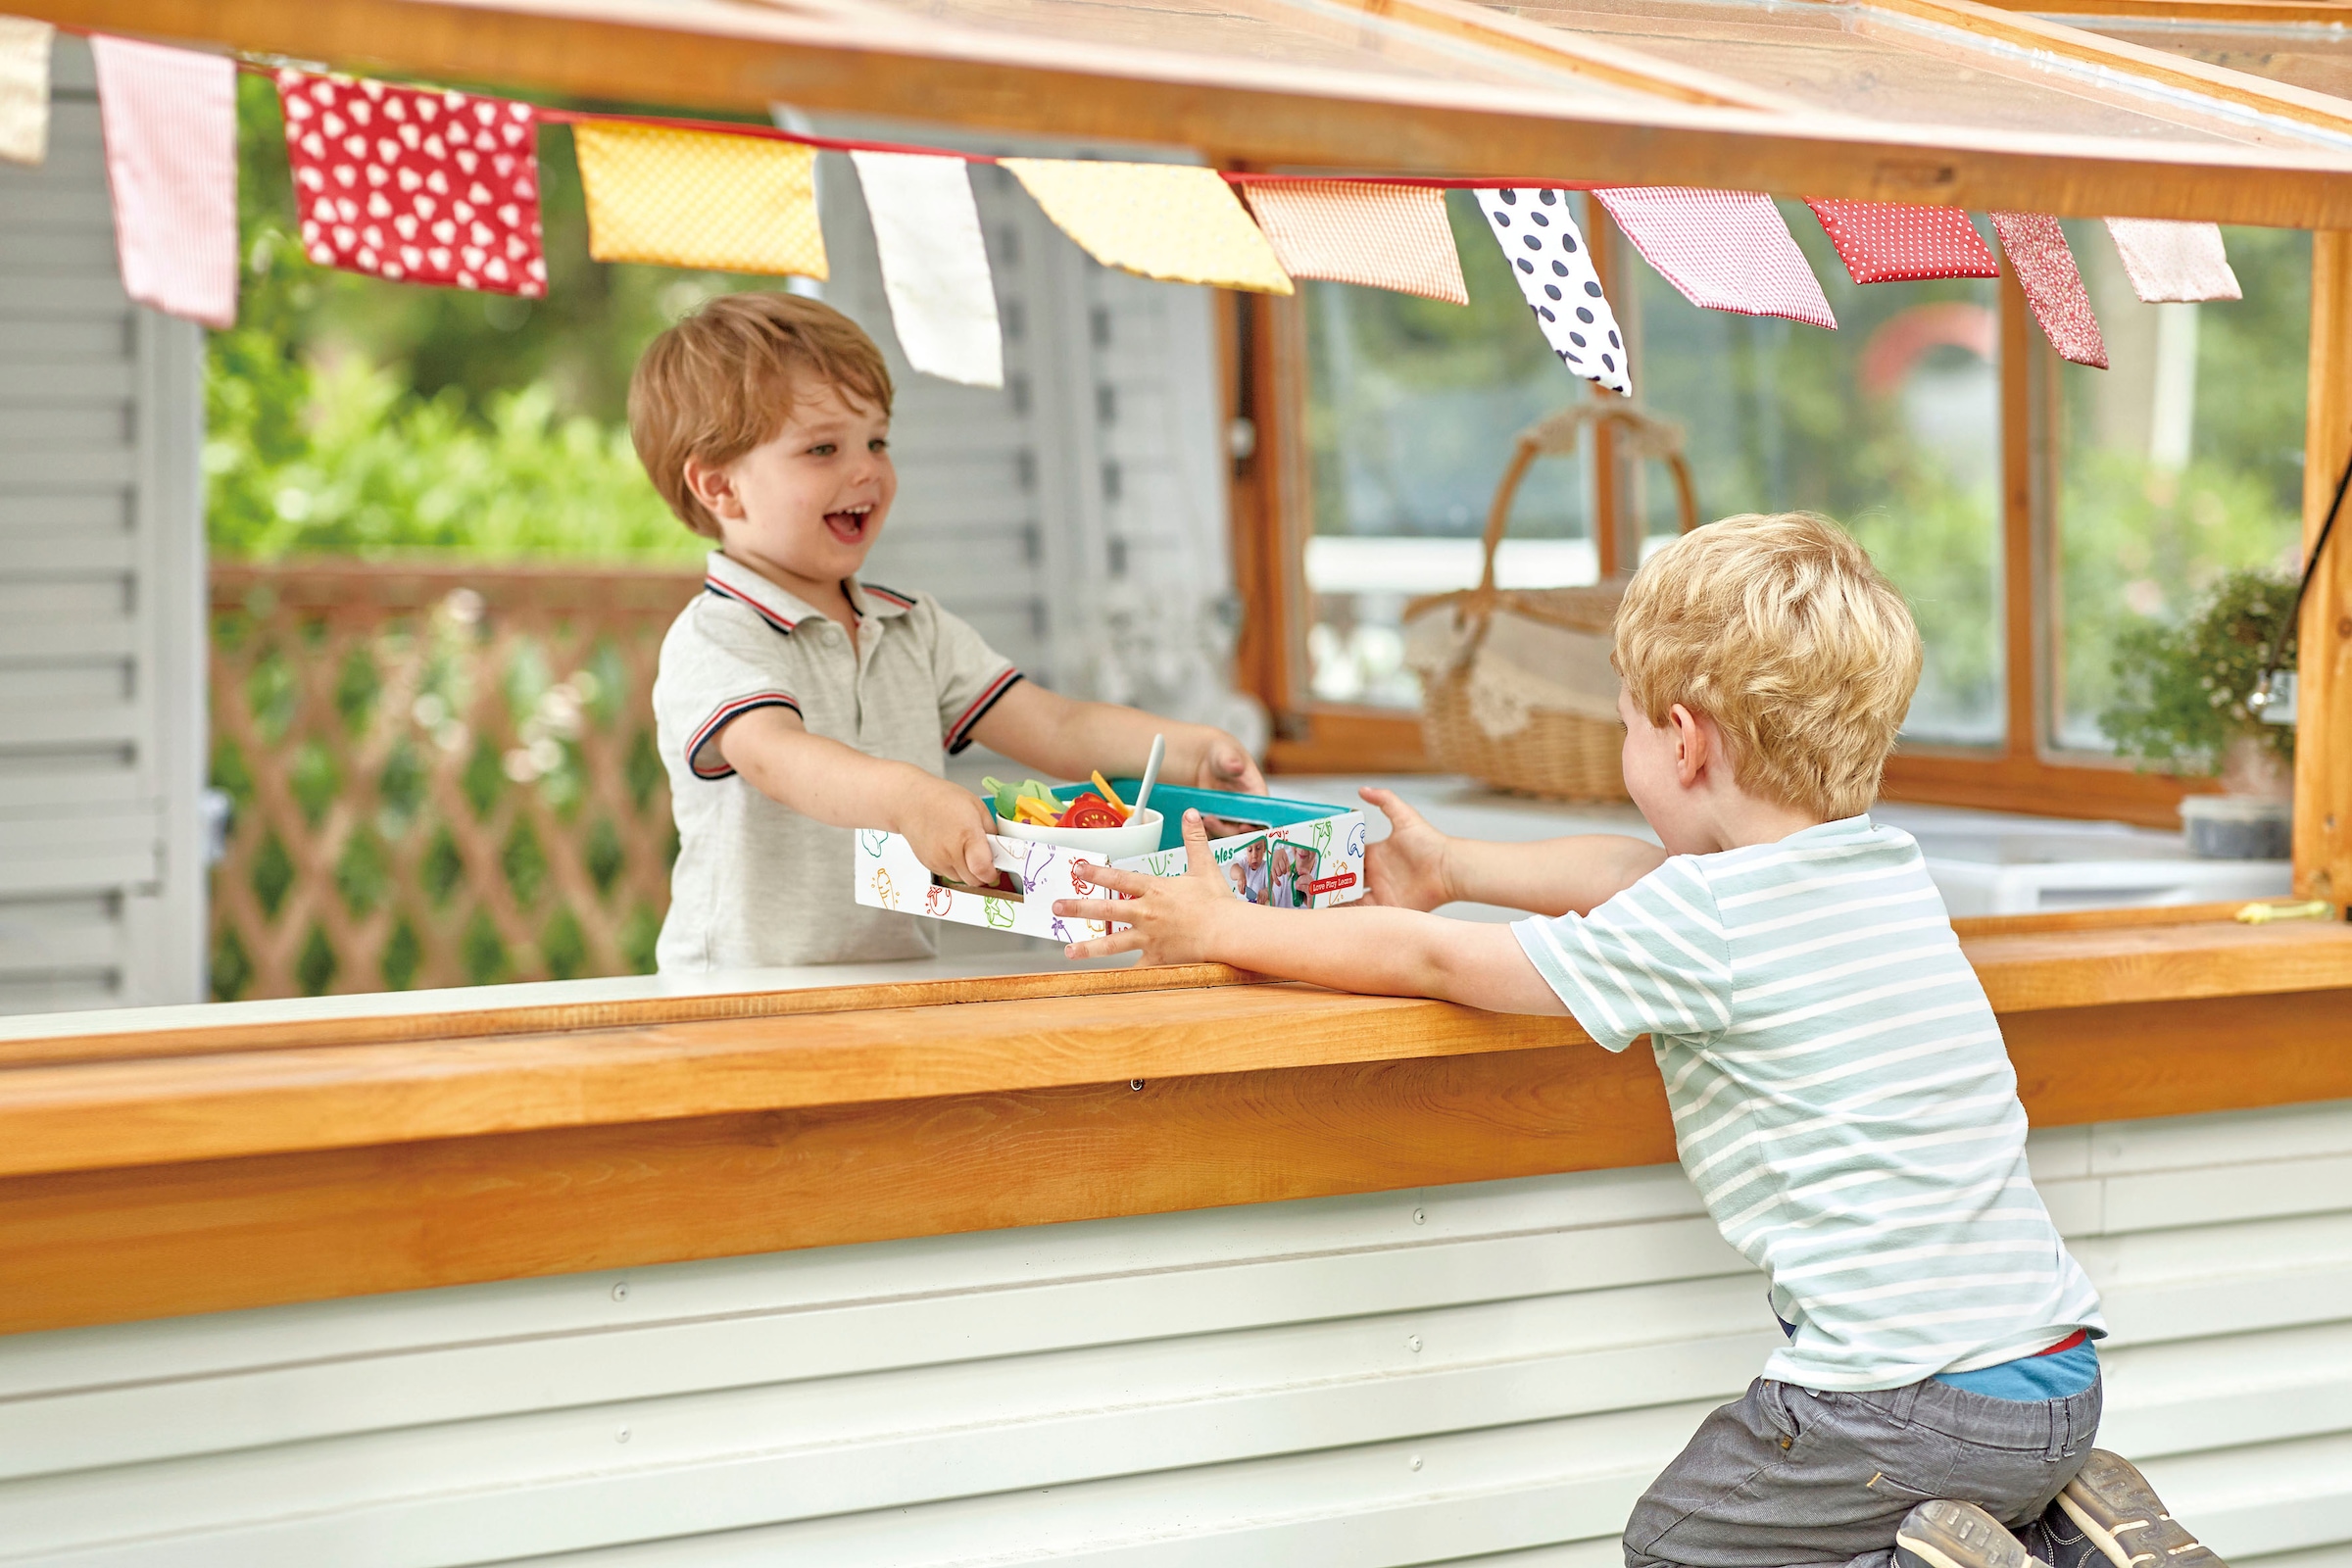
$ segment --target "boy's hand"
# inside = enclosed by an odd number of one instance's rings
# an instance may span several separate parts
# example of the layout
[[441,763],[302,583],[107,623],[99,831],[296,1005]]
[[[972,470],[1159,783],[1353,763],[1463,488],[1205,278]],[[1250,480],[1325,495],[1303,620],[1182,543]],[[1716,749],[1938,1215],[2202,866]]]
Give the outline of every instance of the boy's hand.
[[1366,786],[1358,792],[1364,801],[1380,808],[1393,826],[1389,838],[1368,845],[1365,854],[1366,893],[1361,903],[1429,911],[1454,900],[1446,875],[1448,839],[1390,790]]
[[1201,753],[1200,761],[1192,784],[1194,788],[1261,795],[1266,794],[1266,786],[1260,771],[1247,750],[1234,737],[1213,731],[1213,738]]
[[1066,947],[1065,956],[1074,958],[1141,952],[1147,965],[1210,961],[1217,919],[1238,906],[1228,882],[1215,863],[1199,810],[1187,809],[1181,822],[1189,868],[1182,877],[1160,877],[1081,862],[1076,867],[1084,880],[1127,897],[1119,899],[1079,899],[1055,901],[1053,912],[1065,917],[1125,923],[1130,929]]
[[970,886],[992,886],[996,877],[994,854],[987,838],[992,822],[988,808],[975,795],[946,780],[922,773],[908,788],[893,824],[908,841],[918,859],[932,873]]

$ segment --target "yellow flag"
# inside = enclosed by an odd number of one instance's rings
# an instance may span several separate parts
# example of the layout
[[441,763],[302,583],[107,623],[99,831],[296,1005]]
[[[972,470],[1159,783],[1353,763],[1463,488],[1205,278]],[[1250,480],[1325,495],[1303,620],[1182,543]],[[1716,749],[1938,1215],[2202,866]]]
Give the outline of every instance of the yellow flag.
[[585,122],[574,125],[576,155],[586,196],[591,255],[600,261],[649,263],[680,268],[825,277],[829,274],[814,197],[814,149],[769,138],[611,122]]
[[1212,170],[1194,166],[1009,158],[1002,161],[1059,227],[1099,262],[1151,277],[1284,295],[1295,289],[1264,236],[1223,179]]

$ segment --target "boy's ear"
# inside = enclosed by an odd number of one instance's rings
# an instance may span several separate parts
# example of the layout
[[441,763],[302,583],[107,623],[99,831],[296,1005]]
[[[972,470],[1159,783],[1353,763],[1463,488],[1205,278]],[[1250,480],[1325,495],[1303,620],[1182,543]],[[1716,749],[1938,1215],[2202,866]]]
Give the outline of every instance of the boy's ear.
[[707,464],[698,458],[690,457],[684,461],[682,472],[686,487],[712,516],[732,520],[740,519],[741,511],[732,476],[724,467]]
[[1712,729],[1696,714],[1680,703],[1671,707],[1667,725],[1674,733],[1678,783],[1687,788],[1696,784],[1715,756]]

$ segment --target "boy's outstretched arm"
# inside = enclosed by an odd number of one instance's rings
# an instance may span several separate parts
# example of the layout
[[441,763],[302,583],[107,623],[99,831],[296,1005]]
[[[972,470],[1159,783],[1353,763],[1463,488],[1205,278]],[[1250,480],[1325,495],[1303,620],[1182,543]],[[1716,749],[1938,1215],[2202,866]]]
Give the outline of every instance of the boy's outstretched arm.
[[1248,751],[1234,737],[1209,726],[1176,722],[1119,705],[1072,700],[1030,681],[1022,681],[1004,694],[972,730],[974,740],[1004,757],[1057,778],[1084,779],[1097,768],[1107,776],[1141,776],[1155,733],[1167,736],[1162,781],[1191,787],[1264,795],[1265,782]]
[[996,877],[988,809],[971,792],[906,762],[872,757],[836,741],[807,732],[798,713],[781,707],[749,710],[728,722],[712,743],[730,767],[762,793],[806,816],[834,826],[886,828],[905,835],[925,869],[958,882],[985,885]]
[[1189,871],[1170,879],[1086,864],[1084,878],[1124,897],[1056,901],[1056,915],[1125,923],[1130,929],[1067,948],[1070,957],[1142,952],[1146,963],[1223,962],[1285,978],[1361,993],[1431,997],[1505,1013],[1564,1014],[1567,1009],[1528,958],[1508,926],[1453,920],[1411,909],[1391,907],[1302,912],[1258,907],[1236,899],[1213,859],[1199,812],[1187,810],[1183,824]]
[[1392,791],[1367,786],[1358,793],[1390,818],[1392,835],[1366,848],[1367,902],[1424,911],[1451,902],[1475,902],[1555,916],[1568,912],[1587,913],[1660,866],[1668,857],[1659,846],[1627,835],[1595,834],[1530,842],[1494,842],[1452,837],[1439,831]]

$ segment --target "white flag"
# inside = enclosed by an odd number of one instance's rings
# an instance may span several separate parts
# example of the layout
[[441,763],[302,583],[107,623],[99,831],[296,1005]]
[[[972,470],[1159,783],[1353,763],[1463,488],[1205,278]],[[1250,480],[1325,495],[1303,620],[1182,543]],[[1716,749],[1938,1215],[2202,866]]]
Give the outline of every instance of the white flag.
[[45,160],[49,114],[51,52],[54,30],[50,24],[13,17],[0,17],[0,160],[37,166]]
[[2105,220],[2137,298],[2146,302],[2192,302],[2241,299],[2241,289],[2227,259],[2224,237],[2216,223],[2112,218]]
[[959,383],[994,388],[1004,385],[1002,340],[990,266],[964,161],[943,156],[858,151],[850,154],[858,173],[877,245],[881,270],[899,343],[913,368]]

